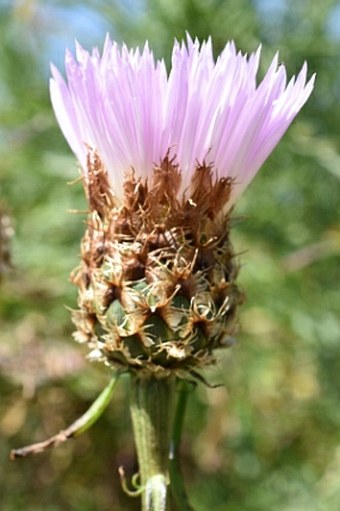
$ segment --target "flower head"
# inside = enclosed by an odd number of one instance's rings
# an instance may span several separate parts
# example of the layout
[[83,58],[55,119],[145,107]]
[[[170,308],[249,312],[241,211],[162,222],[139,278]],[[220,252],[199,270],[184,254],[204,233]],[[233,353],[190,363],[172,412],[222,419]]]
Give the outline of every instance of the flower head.
[[287,84],[285,69],[275,57],[262,82],[255,84],[261,50],[248,57],[237,52],[233,43],[228,44],[215,63],[210,40],[200,45],[188,37],[187,44],[175,42],[169,76],[163,61],[156,62],[147,44],[142,51],[120,48],[107,37],[102,56],[94,49],[91,55],[77,45],[77,62],[68,51],[66,57],[67,84],[54,67],[51,83],[51,94],[55,113],[66,138],[81,164],[84,184],[90,207],[87,229],[82,242],[82,263],[72,277],[79,289],[79,310],[72,316],[77,327],[76,340],[89,343],[92,358],[101,358],[111,365],[123,367],[135,372],[154,374],[185,373],[213,361],[214,348],[228,346],[237,329],[237,308],[244,298],[236,284],[238,269],[229,238],[230,208],[274,147],[310,94],[313,87],[313,78],[306,84],[306,66]]
[[260,56],[260,48],[249,56],[238,53],[233,42],[228,43],[216,62],[213,57],[211,39],[201,44],[187,36],[187,43],[175,42],[172,54],[172,66],[168,75],[164,62],[155,60],[152,52],[146,43],[142,52],[138,48],[129,50],[125,45],[121,48],[107,37],[102,54],[96,48],[90,54],[77,44],[76,58],[67,50],[65,63],[67,79],[66,83],[56,68],[52,65],[51,96],[57,119],[69,144],[86,174],[88,147],[97,151],[107,171],[112,190],[118,198],[122,198],[124,177],[133,168],[137,176],[150,178],[155,164],[159,165],[167,155],[178,165],[181,175],[180,192],[185,193],[197,164],[205,163],[214,167],[218,177],[233,178],[234,184],[229,203],[230,207],[248,184],[276,145],[313,90],[314,76],[306,83],[307,67],[305,63],[299,74],[288,82],[285,67],[278,64],[278,55],[275,56],[262,82],[257,85],[256,80]]

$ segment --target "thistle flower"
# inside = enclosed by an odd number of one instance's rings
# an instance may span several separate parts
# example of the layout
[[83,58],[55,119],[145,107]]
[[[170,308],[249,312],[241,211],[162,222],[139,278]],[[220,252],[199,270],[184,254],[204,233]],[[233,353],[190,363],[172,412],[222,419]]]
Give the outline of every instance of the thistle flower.
[[228,43],[215,63],[210,39],[200,45],[188,36],[186,43],[175,42],[172,54],[172,66],[168,74],[163,61],[156,61],[147,43],[142,51],[119,46],[106,37],[102,56],[96,48],[90,54],[77,44],[76,60],[68,50],[66,54],[66,82],[52,66],[51,97],[56,116],[65,137],[80,163],[90,211],[87,228],[82,244],[82,264],[73,274],[73,280],[79,288],[79,310],[74,313],[74,321],[77,327],[76,340],[89,342],[92,358],[102,358],[110,365],[128,368],[134,372],[160,375],[181,374],[214,361],[213,349],[228,345],[237,328],[236,311],[243,298],[236,284],[238,268],[229,239],[230,212],[237,199],[278,142],[311,93],[315,77],[306,82],[307,67],[305,63],[298,75],[287,83],[286,69],[275,56],[261,84],[256,82],[261,49],[248,56],[236,51],[234,43]]
[[[168,75],[163,61],[156,62],[146,43],[142,52],[119,47],[107,37],[102,55],[96,49],[90,54],[77,45],[77,60],[67,51],[66,58],[67,82],[52,66],[51,93],[53,106],[62,131],[81,164],[84,187],[89,205],[87,228],[82,241],[81,263],[71,277],[79,289],[79,309],[72,315],[77,328],[75,339],[89,344],[91,358],[103,359],[107,364],[130,372],[130,407],[139,464],[139,486],[135,493],[142,496],[142,511],[170,511],[169,485],[178,509],[192,509],[186,498],[178,461],[180,433],[186,398],[185,389],[175,394],[175,383],[197,368],[214,362],[214,349],[228,345],[237,328],[237,308],[244,298],[236,283],[238,267],[229,238],[230,217],[233,205],[277,143],[312,91],[314,78],[306,82],[306,66],[287,84],[285,69],[275,56],[261,84],[255,83],[261,50],[248,56],[237,53],[233,43],[229,42],[215,63],[210,39],[201,45],[188,36],[186,44],[175,43],[172,56],[172,66]],[[12,451],[12,459],[44,450],[84,431],[99,417],[111,398],[119,370],[88,411],[67,429],[43,442]]]

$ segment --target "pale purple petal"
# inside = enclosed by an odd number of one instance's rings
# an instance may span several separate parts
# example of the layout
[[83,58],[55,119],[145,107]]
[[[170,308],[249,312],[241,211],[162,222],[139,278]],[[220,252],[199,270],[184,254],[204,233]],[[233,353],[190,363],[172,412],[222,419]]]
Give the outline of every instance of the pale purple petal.
[[274,148],[312,92],[314,76],[307,83],[307,67],[305,63],[296,78],[291,79],[287,85],[286,68],[278,63],[278,54],[273,60],[261,83],[256,82],[261,48],[249,56],[237,52],[233,42],[228,43],[215,62],[210,38],[201,45],[187,34],[186,44],[175,41],[172,56],[172,64],[168,75],[163,61],[155,62],[153,54],[146,43],[142,51],[119,46],[106,37],[102,54],[95,48],[90,54],[76,42],[76,58],[67,50],[65,60],[66,82],[53,66],[50,86],[52,103],[58,121],[65,137],[86,174],[86,159],[89,148],[97,151],[107,169],[112,189],[117,196],[121,198],[125,174],[133,168],[137,175],[146,178],[151,177],[154,166],[160,163],[168,153],[174,158],[182,173],[182,194],[188,189],[192,174],[198,164],[206,163],[214,165],[218,176],[234,178],[235,183],[228,207],[233,204]]

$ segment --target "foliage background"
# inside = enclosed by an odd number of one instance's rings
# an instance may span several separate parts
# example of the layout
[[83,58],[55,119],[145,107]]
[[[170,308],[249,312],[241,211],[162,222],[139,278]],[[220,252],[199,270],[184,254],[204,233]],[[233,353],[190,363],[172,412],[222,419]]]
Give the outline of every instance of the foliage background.
[[298,71],[305,59],[318,77],[313,96],[238,205],[236,216],[244,218],[234,228],[233,238],[243,266],[239,279],[249,297],[241,312],[242,330],[236,346],[220,355],[220,365],[204,375],[212,382],[222,382],[224,386],[214,390],[199,386],[193,394],[186,418],[186,431],[183,443],[183,465],[188,489],[196,511],[257,511],[274,508],[278,511],[337,511],[340,497],[340,341],[339,286],[340,220],[339,216],[340,168],[339,146],[340,92],[340,3],[334,0],[163,0],[125,1],[0,0],[0,26],[2,38],[0,49],[0,207],[11,215],[15,233],[11,240],[13,269],[2,275],[0,305],[0,465],[0,506],[3,511],[51,511],[138,510],[138,502],[128,499],[121,490],[116,470],[122,464],[130,475],[136,468],[127,404],[126,381],[121,382],[109,410],[88,433],[54,451],[16,463],[8,462],[9,449],[44,438],[69,424],[83,412],[107,382],[108,371],[83,361],[83,349],[72,342],[68,307],[75,307],[76,292],[68,281],[69,272],[76,265],[85,217],[69,213],[69,209],[86,209],[80,184],[67,185],[78,176],[76,164],[56,125],[48,97],[49,59],[61,67],[66,44],[72,48],[75,37],[85,46],[101,45],[107,30],[115,39],[141,45],[147,37],[157,56],[169,56],[174,37],[182,38],[186,30],[201,39],[211,34],[217,54],[230,38],[244,51],[253,51],[263,42],[263,72],[278,48],[291,76]]

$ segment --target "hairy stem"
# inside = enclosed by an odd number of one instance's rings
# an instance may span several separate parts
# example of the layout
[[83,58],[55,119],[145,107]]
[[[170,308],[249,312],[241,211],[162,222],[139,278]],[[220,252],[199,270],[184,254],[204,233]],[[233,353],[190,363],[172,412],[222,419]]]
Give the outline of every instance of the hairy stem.
[[142,511],[170,511],[169,492],[169,449],[173,418],[173,410],[175,383],[175,377],[159,378],[152,376],[131,376],[130,407],[139,464],[140,482],[143,489],[142,496]]

